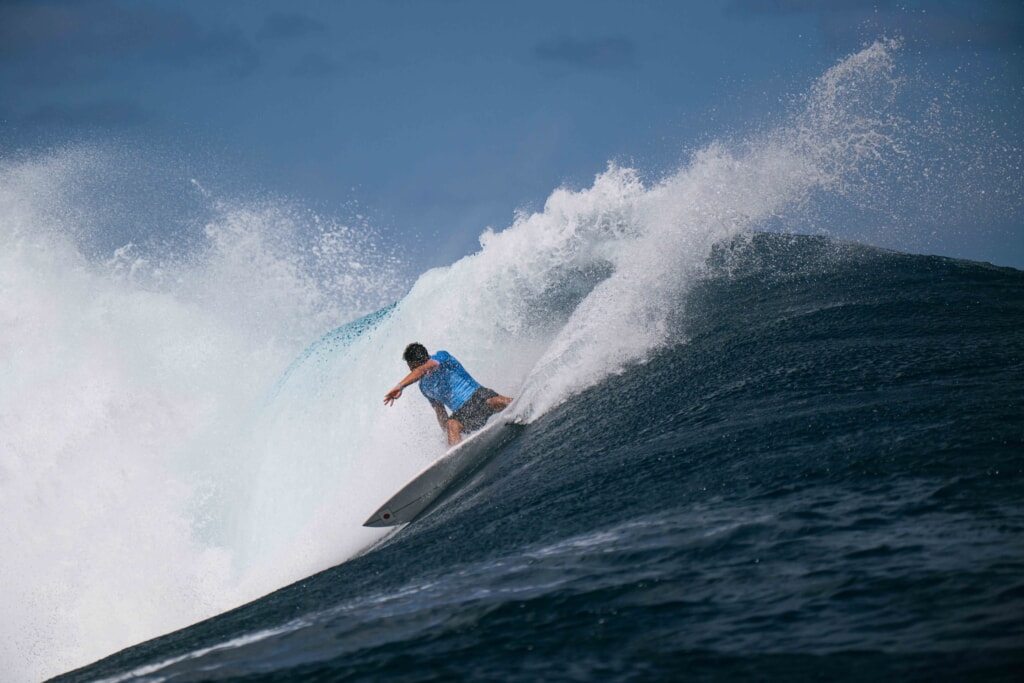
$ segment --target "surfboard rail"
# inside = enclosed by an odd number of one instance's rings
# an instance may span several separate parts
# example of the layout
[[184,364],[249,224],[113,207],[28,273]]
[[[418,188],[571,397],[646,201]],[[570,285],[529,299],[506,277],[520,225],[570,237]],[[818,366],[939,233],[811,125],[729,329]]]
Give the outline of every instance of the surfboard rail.
[[369,527],[390,527],[411,522],[444,493],[486,461],[487,455],[514,437],[522,426],[511,418],[499,415],[492,418],[492,422],[476,433],[471,435],[429,465],[377,509],[362,525]]

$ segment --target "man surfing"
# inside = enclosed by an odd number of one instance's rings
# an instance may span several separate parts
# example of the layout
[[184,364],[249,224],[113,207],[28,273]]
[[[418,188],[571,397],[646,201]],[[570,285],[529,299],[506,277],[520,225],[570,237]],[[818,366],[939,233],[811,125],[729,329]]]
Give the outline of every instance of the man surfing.
[[[422,344],[414,342],[406,347],[403,356],[411,372],[384,396],[384,405],[391,406],[402,394],[405,388],[419,381],[421,391],[435,411],[439,424],[446,433],[450,447],[460,443],[463,434],[472,432],[483,427],[491,415],[505,409],[511,402],[513,398],[502,396],[475,381],[458,361],[446,351],[440,351],[431,356]],[[452,410],[450,417],[447,410]]]

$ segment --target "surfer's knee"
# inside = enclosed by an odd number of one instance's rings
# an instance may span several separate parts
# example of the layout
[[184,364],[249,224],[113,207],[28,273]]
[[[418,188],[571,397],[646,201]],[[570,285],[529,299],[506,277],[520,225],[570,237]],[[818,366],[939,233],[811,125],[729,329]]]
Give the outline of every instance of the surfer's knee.
[[487,405],[492,412],[499,412],[503,410],[512,402],[512,398],[498,395],[487,399]]

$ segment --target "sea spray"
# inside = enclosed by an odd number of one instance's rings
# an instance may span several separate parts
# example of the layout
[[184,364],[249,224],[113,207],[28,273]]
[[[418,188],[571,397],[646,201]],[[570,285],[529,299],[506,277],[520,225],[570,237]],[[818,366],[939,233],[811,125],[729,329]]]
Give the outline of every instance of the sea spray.
[[[390,298],[401,284],[393,257],[368,247],[369,238],[280,202],[218,202],[205,208],[191,233],[166,241],[142,237],[102,255],[103,231],[118,220],[119,180],[102,181],[106,169],[128,165],[144,176],[147,160],[85,146],[0,164],[0,389],[0,502],[5,520],[0,537],[6,549],[0,567],[2,609],[7,617],[0,653],[5,680],[37,680],[143,639],[190,623],[257,596],[238,584],[233,550],[222,543],[226,514],[251,461],[233,448],[269,388],[303,345],[341,318],[358,314],[376,289],[373,307]],[[143,211],[132,205],[124,221]]]
[[[815,192],[845,190],[847,179],[864,174],[894,153],[892,118],[884,109],[894,87],[893,42],[883,40],[844,60],[824,74],[813,87],[805,102],[782,126],[732,146],[715,142],[696,154],[687,166],[648,190],[636,187],[636,179],[613,168],[596,183],[615,182],[633,187],[626,201],[615,209],[643,229],[626,231],[609,258],[614,267],[610,275],[577,307],[535,365],[524,397],[532,414],[541,414],[579,391],[598,382],[667,343],[679,343],[686,330],[674,330],[669,323],[678,315],[683,295],[700,276],[712,246],[803,207]],[[524,224],[537,231],[552,221],[566,220],[557,195],[543,213],[525,219]]]
[[[712,245],[794,211],[885,157],[890,132],[880,115],[862,115],[886,104],[862,95],[892,81],[892,45],[877,43],[826,73],[799,110],[774,129],[738,143],[712,143],[676,173],[648,187],[633,169],[613,165],[585,190],[556,189],[540,213],[519,215],[508,229],[483,233],[480,252],[425,274],[400,298],[405,283],[390,256],[354,232],[276,201],[220,203],[187,183],[203,205],[203,219],[168,253],[154,239],[122,240],[105,251],[90,226],[118,222],[103,206],[112,194],[68,189],[104,155],[95,149],[63,151],[38,159],[4,162],[0,187],[0,227],[7,248],[0,257],[0,349],[4,349],[0,398],[3,450],[0,471],[4,519],[3,606],[9,620],[0,659],[23,663],[14,679],[37,679],[194,621],[345,560],[380,537],[358,526],[368,512],[444,449],[443,433],[413,389],[391,410],[381,406],[382,395],[403,373],[400,351],[410,340],[453,352],[481,382],[518,398],[511,409],[528,421],[686,334],[674,325],[685,293],[699,280]],[[309,353],[279,380],[301,349],[329,328],[399,299],[394,309],[333,353]]]
[[612,165],[588,189],[554,191],[541,212],[520,215],[506,231],[483,233],[480,252],[424,274],[386,317],[335,353],[312,355],[290,373],[287,383],[260,419],[259,436],[250,447],[260,468],[247,518],[258,521],[244,540],[245,557],[261,558],[248,566],[250,580],[267,583],[260,575],[300,577],[363,548],[379,535],[359,528],[366,515],[445,449],[445,441],[432,413],[412,390],[392,409],[381,408],[382,393],[406,372],[400,354],[406,343],[418,340],[434,352],[443,348],[458,356],[480,382],[517,399],[509,409],[515,419],[528,422],[666,344],[684,342],[686,330],[675,327],[686,292],[702,277],[712,246],[802,207],[818,193],[842,190],[844,174],[864,173],[864,166],[884,160],[891,138],[885,112],[873,110],[867,93],[879,92],[882,106],[888,101],[892,78],[892,44],[878,42],[828,71],[783,125],[736,144],[713,143],[673,175],[648,188],[635,170]]

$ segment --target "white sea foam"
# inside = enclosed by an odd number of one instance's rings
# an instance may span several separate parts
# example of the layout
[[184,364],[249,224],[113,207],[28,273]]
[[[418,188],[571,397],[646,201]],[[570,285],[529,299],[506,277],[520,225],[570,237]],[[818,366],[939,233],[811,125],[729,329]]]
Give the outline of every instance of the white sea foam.
[[392,409],[382,408],[382,395],[403,373],[401,350],[411,340],[453,352],[483,384],[518,398],[511,409],[529,421],[677,339],[672,323],[713,244],[792,211],[820,191],[843,191],[845,183],[888,152],[890,129],[863,94],[891,83],[891,45],[878,43],[824,74],[798,112],[774,129],[737,145],[711,144],[670,177],[646,185],[634,170],[612,165],[586,190],[557,189],[539,213],[519,215],[508,229],[483,233],[480,252],[420,276],[392,312],[349,343],[324,342],[277,380],[302,348],[330,328],[379,306],[403,284],[395,263],[363,232],[278,202],[220,203],[197,183],[187,183],[209,216],[172,250],[143,239],[104,250],[95,232],[118,220],[105,195],[80,182],[110,164],[108,151],[81,148],[32,159],[0,162],[0,510],[3,515],[0,607],[6,617],[0,644],[0,661],[13,664],[11,681],[49,676],[216,613],[344,560],[379,538],[379,532],[359,527],[369,512],[444,448],[443,435],[414,388]]

